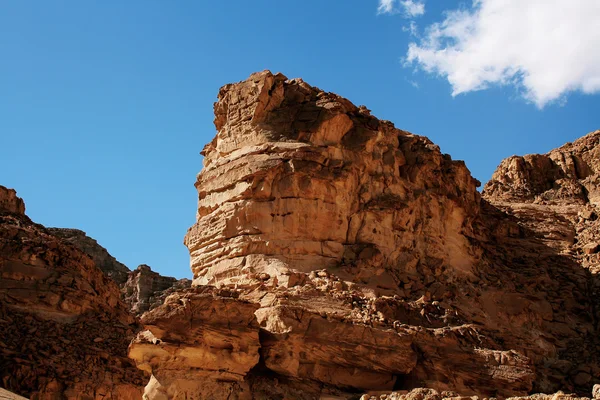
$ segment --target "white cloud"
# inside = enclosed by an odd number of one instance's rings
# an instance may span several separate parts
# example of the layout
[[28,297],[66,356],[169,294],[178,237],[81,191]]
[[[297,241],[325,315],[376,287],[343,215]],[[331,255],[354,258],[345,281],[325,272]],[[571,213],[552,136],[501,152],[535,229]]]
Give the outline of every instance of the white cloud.
[[411,20],[408,26],[404,26],[402,27],[402,31],[407,32],[412,36],[417,37],[419,36],[418,32],[418,28],[416,23],[415,22]]
[[423,15],[425,12],[425,7],[423,2],[410,0],[404,0],[399,2],[403,9],[405,14],[410,17],[415,17]]
[[[405,17],[410,18],[414,18],[423,15],[425,12],[425,3],[421,0],[379,0],[378,13],[392,13],[401,12]],[[397,4],[400,7],[396,7]]]
[[484,89],[494,84],[515,85],[521,89],[524,97],[533,102],[540,108],[552,101],[563,98],[570,91],[580,91],[587,93],[600,93],[600,0],[473,0],[473,8],[456,10],[446,13],[444,21],[429,26],[421,43],[410,43],[405,62],[417,66],[430,73],[435,73],[447,78],[453,89],[453,95]]
[[394,9],[394,0],[379,0],[378,12],[381,13],[392,13]]

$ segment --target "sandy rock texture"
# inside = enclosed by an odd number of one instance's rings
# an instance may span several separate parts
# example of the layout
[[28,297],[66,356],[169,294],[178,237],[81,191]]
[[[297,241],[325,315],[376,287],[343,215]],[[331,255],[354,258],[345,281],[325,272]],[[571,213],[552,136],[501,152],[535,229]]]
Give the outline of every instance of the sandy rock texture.
[[[154,374],[146,389],[147,399],[353,398],[374,391],[389,393],[423,387],[470,396],[505,398],[539,392],[553,393],[562,390],[586,395],[600,378],[596,318],[595,276],[580,265],[581,260],[535,229],[546,222],[521,219],[491,199],[483,200],[477,190],[478,184],[461,161],[454,161],[426,138],[397,129],[390,122],[377,120],[366,108],[297,80],[265,71],[221,88],[214,108],[217,136],[203,149],[204,166],[197,179],[198,198],[197,221],[186,234],[194,280],[192,289],[174,293],[142,318],[145,329],[130,346],[130,355],[141,368]],[[562,237],[569,227],[560,220],[551,234]],[[225,317],[234,309],[240,309],[238,318]],[[591,245],[583,253],[596,254]]]
[[176,278],[163,276],[156,272],[152,271],[150,266],[141,263],[136,269],[129,272],[127,280],[123,285],[121,290],[123,300],[129,307],[132,313],[139,315],[162,304],[167,297],[173,292],[191,287],[191,280],[185,278],[177,280]]
[[527,225],[540,239],[563,253],[571,255],[581,264],[595,274],[600,270],[600,222],[598,218],[600,212],[600,131],[594,131],[583,137],[543,155],[538,154],[510,157],[502,162],[486,185],[483,192],[486,199],[508,213],[517,217],[523,225]]
[[347,266],[340,273],[374,286],[393,289],[402,278],[393,266],[403,264],[416,269],[420,259],[431,258],[447,267],[446,275],[469,276],[478,257],[463,234],[473,231],[472,220],[478,215],[479,195],[475,189],[478,184],[462,162],[452,160],[427,139],[394,128],[390,122],[376,120],[365,107],[358,108],[344,98],[310,86],[301,80],[288,80],[284,75],[265,72],[252,75],[246,82],[222,87],[215,108],[216,137],[203,149],[204,167],[196,183],[199,195],[197,222],[187,233],[185,243],[190,250],[192,271],[197,284],[237,283],[249,272],[269,274],[282,285],[291,285],[288,270],[307,272],[319,268],[339,266],[343,261]]
[[33,399],[139,399],[145,377],[127,357],[127,346],[139,327],[121,300],[117,285],[104,275],[87,255],[49,233],[43,226],[34,223],[21,212],[24,208],[22,200],[15,201],[14,191],[8,191],[8,201],[2,197],[7,191],[0,192],[0,204],[18,204],[16,208],[0,210],[0,386]]
[[165,298],[174,291],[190,287],[192,281],[188,279],[178,279],[161,275],[152,271],[150,266],[143,264],[132,270],[117,260],[102,246],[94,239],[81,230],[66,228],[47,228],[50,233],[71,244],[88,255],[105,274],[117,283],[121,291],[122,300],[126,303],[132,313],[139,316],[150,309],[162,304]]

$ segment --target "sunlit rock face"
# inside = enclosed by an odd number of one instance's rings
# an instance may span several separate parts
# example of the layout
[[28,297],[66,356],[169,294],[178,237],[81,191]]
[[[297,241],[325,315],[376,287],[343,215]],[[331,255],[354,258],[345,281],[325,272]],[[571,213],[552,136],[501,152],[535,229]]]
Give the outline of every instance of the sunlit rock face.
[[199,198],[196,224],[190,228],[184,241],[191,253],[191,264],[196,284],[242,283],[249,274],[265,273],[277,278],[279,285],[289,285],[291,271],[309,271],[324,268],[333,269],[358,281],[392,289],[407,274],[424,265],[434,274],[470,275],[479,254],[469,244],[468,237],[473,234],[472,220],[479,214],[478,185],[462,162],[453,161],[428,139],[397,129],[389,122],[375,119],[365,107],[357,107],[344,98],[308,85],[300,79],[288,80],[284,75],[261,71],[242,83],[223,86],[214,107],[217,136],[203,149],[204,167],[197,179]]
[[[221,89],[215,107],[216,138],[203,149],[204,167],[197,179],[198,198],[197,221],[186,234],[194,278],[193,287],[173,294],[141,318],[145,328],[132,343],[129,354],[141,369],[153,374],[144,392],[148,399],[186,398],[241,399],[286,398],[302,399],[353,398],[360,394],[456,397],[463,394],[502,398],[562,390],[589,394],[590,385],[599,375],[596,319],[595,279],[570,252],[568,215],[552,226],[548,219],[522,218],[491,198],[482,199],[476,189],[478,185],[462,162],[454,161],[427,139],[397,129],[389,122],[376,120],[365,107],[356,107],[347,100],[294,79],[266,71]],[[407,392],[420,386],[436,390]],[[600,252],[600,245],[585,252]]]

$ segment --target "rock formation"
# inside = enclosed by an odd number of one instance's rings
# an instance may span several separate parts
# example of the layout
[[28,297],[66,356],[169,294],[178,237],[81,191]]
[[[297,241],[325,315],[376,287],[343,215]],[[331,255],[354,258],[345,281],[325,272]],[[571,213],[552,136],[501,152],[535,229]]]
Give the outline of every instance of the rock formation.
[[[47,229],[28,220],[24,205],[13,190],[0,189],[0,386],[35,399],[140,399],[150,400],[183,399],[287,399],[436,400],[516,397],[531,400],[578,399],[577,395],[600,395],[599,339],[600,301],[600,221],[598,178],[600,171],[600,130],[544,155],[513,157],[503,161],[481,194],[463,161],[454,161],[426,138],[397,129],[390,122],[377,120],[366,108],[297,80],[265,71],[221,88],[214,108],[217,136],[203,149],[204,167],[197,178],[198,199],[197,220],[183,239],[190,252],[193,284],[158,275],[145,264],[130,272],[82,231]],[[134,315],[141,315],[141,330]],[[529,395],[538,391],[555,395]]]
[[42,226],[34,223],[23,213],[24,205],[14,192],[1,188],[0,193],[0,316],[0,386],[33,399],[140,399],[143,375],[126,356],[129,342],[138,329],[137,323],[120,300],[118,287],[98,269],[90,258],[74,247],[52,235]]
[[204,167],[197,179],[198,199],[197,222],[186,235],[195,287],[172,294],[165,303],[141,317],[145,328],[130,346],[129,354],[143,370],[153,373],[145,392],[148,399],[212,398],[217,399],[286,398],[313,399],[330,396],[345,398],[372,391],[406,390],[423,387],[469,395],[503,397],[564,390],[587,394],[600,376],[593,275],[579,265],[578,260],[537,235],[530,225],[479,197],[478,184],[463,163],[443,154],[430,140],[395,128],[390,122],[375,119],[365,107],[356,107],[346,99],[311,86],[302,81],[266,71],[252,75],[247,81],[221,87],[215,109],[216,138],[203,149]]
[[135,315],[140,315],[144,312],[163,303],[165,298],[174,291],[190,287],[191,283],[189,279],[178,279],[171,277],[166,277],[152,271],[150,266],[143,264],[136,269],[132,271],[126,266],[118,261],[103,247],[94,239],[88,236],[82,230],[65,228],[47,228],[50,233],[73,245],[91,257],[95,263],[105,274],[116,282],[121,290],[123,300]]
[[595,131],[573,142],[567,144],[544,155],[513,156],[503,161],[484,188],[484,197],[498,207],[516,217],[533,231],[539,239],[563,253],[571,255],[581,264],[595,274],[600,271],[600,222],[598,218],[600,212],[600,131]]
[[0,186],[0,212],[5,213],[12,213],[21,215],[25,214],[25,205],[22,199],[17,196],[15,189],[9,189],[1,185]]
[[102,246],[94,239],[90,237],[84,232],[78,229],[62,228],[48,228],[48,231],[52,234],[73,245],[85,253],[93,259],[97,267],[101,269],[105,274],[116,282],[119,287],[123,287],[126,282],[131,271],[123,264],[117,260]]
[[127,280],[122,286],[122,296],[125,303],[129,305],[130,309],[134,314],[139,315],[164,303],[164,300],[173,292],[191,287],[191,281],[185,278],[178,280],[172,277],[166,277],[152,271],[148,265],[142,264],[137,267],[137,269],[128,272]]

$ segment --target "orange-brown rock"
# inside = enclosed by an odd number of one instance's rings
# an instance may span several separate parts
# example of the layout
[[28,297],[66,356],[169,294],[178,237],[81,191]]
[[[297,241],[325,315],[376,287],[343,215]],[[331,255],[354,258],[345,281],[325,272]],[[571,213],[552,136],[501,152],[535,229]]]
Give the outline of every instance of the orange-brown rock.
[[162,304],[169,295],[175,291],[185,289],[191,287],[191,280],[185,278],[178,280],[176,278],[163,276],[156,272],[152,271],[148,265],[143,264],[128,273],[127,281],[123,285],[121,290],[123,300],[129,307],[132,313],[139,315]]
[[25,205],[22,199],[18,197],[14,189],[9,189],[1,185],[0,186],[0,212],[6,213],[25,214]]
[[127,357],[127,347],[138,326],[120,299],[118,287],[98,269],[90,258],[80,251],[52,235],[42,226],[34,223],[21,212],[24,208],[22,200],[10,202],[21,206],[0,210],[0,386],[33,399],[139,399],[144,376]]
[[126,266],[117,260],[102,246],[94,239],[81,230],[66,228],[47,228],[50,233],[71,244],[88,255],[101,270],[109,277],[116,282],[121,290],[122,299],[128,306],[131,312],[138,316],[162,303],[166,297],[174,291],[190,287],[191,281],[185,278],[177,280],[176,278],[164,276],[152,271],[150,266],[142,264],[132,271]]
[[[471,177],[464,163],[452,160],[427,139],[396,129],[390,122],[376,120],[365,107],[357,107],[344,98],[310,86],[301,80],[289,80],[283,75],[264,72],[252,75],[247,81],[221,88],[215,110],[216,138],[203,149],[204,167],[196,183],[199,195],[197,222],[187,233],[185,243],[190,250],[192,271],[197,284],[237,283],[249,273],[265,273],[277,279],[280,285],[290,285],[289,270],[308,272],[314,269],[349,265],[341,272],[355,280],[390,289],[396,288],[399,282],[418,268],[419,260],[430,258],[446,268],[444,275],[471,276],[479,256],[467,239],[479,210],[478,182]],[[404,265],[403,271],[398,271],[397,265]]]
[[[204,167],[196,181],[199,197],[196,224],[189,229],[184,241],[190,251],[195,288],[190,292],[174,293],[165,304],[150,312],[143,321],[153,336],[140,335],[129,351],[140,367],[155,373],[146,390],[149,399],[215,396],[221,387],[222,398],[262,398],[264,387],[277,388],[284,398],[351,398],[357,393],[428,388],[470,395],[504,397],[562,390],[587,393],[599,377],[593,277],[572,256],[534,232],[534,222],[523,221],[480,198],[478,184],[462,162],[453,160],[427,139],[395,128],[390,122],[375,119],[365,107],[356,107],[347,100],[294,79],[266,71],[252,75],[247,81],[222,87],[215,107],[216,138],[203,149]],[[227,325],[232,332],[257,331],[259,358],[250,359],[239,343],[229,346],[227,359],[242,359],[234,379],[229,375],[234,367],[211,361],[194,368],[174,361],[179,343],[204,355],[212,340],[223,341],[221,324],[213,317],[200,317],[203,330],[176,328],[177,339],[170,337],[169,326],[182,326],[180,314],[192,322],[195,314],[186,311],[194,290],[204,293],[201,307],[219,310],[223,301],[214,291],[226,290],[230,307],[255,307],[254,319],[240,319]],[[552,233],[561,237],[569,232],[568,224],[559,221]],[[191,373],[203,378],[194,386],[187,382]],[[161,316],[158,331],[151,315]],[[234,332],[230,340],[249,340]],[[177,304],[182,304],[177,313],[169,311]]]
[[184,290],[168,298],[165,304],[145,314],[143,320],[146,330],[140,333],[130,347],[129,357],[135,360],[139,368],[152,374],[152,379],[146,390],[146,395],[151,398],[177,399],[182,398],[226,398],[232,391],[236,392],[248,390],[247,384],[243,382],[246,375],[259,361],[259,329],[254,313],[259,306],[238,300],[234,293],[209,287]]

